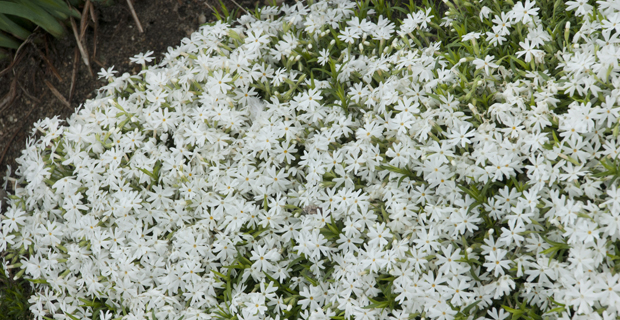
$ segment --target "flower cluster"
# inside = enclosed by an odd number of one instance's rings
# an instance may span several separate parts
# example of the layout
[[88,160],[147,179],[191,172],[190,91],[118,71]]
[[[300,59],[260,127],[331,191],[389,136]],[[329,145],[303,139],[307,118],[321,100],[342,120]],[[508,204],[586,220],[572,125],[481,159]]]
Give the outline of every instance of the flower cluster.
[[620,193],[619,182],[620,8],[616,1],[539,1],[448,0],[440,13],[434,6],[395,8],[373,1],[331,0],[263,8],[234,20],[231,16],[202,27],[176,48],[171,48],[159,64],[147,67],[149,53],[131,60],[144,66],[140,74],[116,76],[113,68],[100,73],[108,82],[93,100],[86,101],[65,123],[56,118],[39,121],[18,165],[15,195],[10,196],[0,232],[0,251],[9,251],[3,260],[4,269],[20,268],[16,276],[29,278],[36,290],[29,302],[36,319],[365,319],[505,319],[509,316],[536,319],[614,319],[620,315]]

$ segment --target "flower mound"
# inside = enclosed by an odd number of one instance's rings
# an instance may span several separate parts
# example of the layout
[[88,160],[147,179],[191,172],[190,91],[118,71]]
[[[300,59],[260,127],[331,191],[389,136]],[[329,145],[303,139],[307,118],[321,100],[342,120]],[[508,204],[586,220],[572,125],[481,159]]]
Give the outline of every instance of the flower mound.
[[537,319],[610,319],[620,315],[620,267],[616,250],[620,236],[619,94],[620,8],[615,1],[598,1],[596,7],[584,1],[447,1],[445,14],[429,6],[386,7],[382,1],[353,3],[346,0],[268,7],[234,21],[230,17],[204,27],[170,51],[158,65],[146,67],[150,55],[139,55],[132,60],[143,65],[140,75],[115,77],[113,69],[99,73],[109,81],[94,100],[87,101],[64,123],[54,118],[38,122],[33,137],[19,161],[15,194],[10,197],[0,233],[0,251],[5,251],[4,270],[16,268],[17,276],[28,278],[37,290],[29,302],[36,319],[359,319],[504,319],[509,316]]

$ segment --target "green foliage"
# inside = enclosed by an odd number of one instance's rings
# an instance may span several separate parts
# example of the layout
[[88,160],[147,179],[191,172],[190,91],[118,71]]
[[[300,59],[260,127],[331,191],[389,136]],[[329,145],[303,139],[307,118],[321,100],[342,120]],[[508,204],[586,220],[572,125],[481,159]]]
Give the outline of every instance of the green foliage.
[[26,280],[22,279],[16,281],[11,278],[6,276],[5,271],[2,265],[0,265],[0,320],[21,320],[32,319],[32,316],[29,310],[29,306],[28,299],[31,295],[28,282]]
[[236,19],[238,11],[238,8],[236,8],[231,11],[229,11],[225,4],[224,4],[222,0],[219,0],[219,10],[215,8],[213,13],[217,20],[227,23],[228,23],[232,24],[235,19]]
[[0,47],[15,49],[26,39],[37,26],[40,27],[55,37],[63,37],[65,29],[62,25],[62,21],[66,21],[71,17],[80,18],[80,12],[74,7],[80,2],[76,0],[70,2],[72,6],[60,0],[6,0],[0,2]]

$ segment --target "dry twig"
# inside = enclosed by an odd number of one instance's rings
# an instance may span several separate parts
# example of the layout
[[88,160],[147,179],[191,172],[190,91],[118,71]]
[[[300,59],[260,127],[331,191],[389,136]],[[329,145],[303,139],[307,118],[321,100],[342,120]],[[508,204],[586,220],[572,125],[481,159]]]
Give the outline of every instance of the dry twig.
[[[37,104],[41,103],[40,99],[37,98],[29,94],[29,93],[19,82],[18,80],[18,84],[22,91],[26,96],[26,97],[34,102],[38,103]],[[34,85],[34,82],[33,83]]]
[[88,20],[88,16],[90,12],[89,8],[91,4],[90,0],[87,0],[84,6],[80,23],[80,39],[81,41],[84,37],[88,24],[87,25]]
[[50,90],[59,100],[62,104],[73,111],[74,111],[70,106],[69,102],[66,99],[50,82],[45,79],[43,81]]
[[56,78],[61,82],[63,81],[63,78],[62,78],[57,70],[52,63],[42,51],[33,43],[33,46],[40,56],[45,62],[48,66]]
[[8,93],[1,99],[0,100],[0,114],[7,108],[12,104],[17,96],[17,92],[16,88],[17,84],[17,77],[14,77],[12,82]]
[[250,14],[247,10],[238,4],[235,0],[230,0],[236,5],[243,11],[247,14]]
[[82,56],[82,59],[87,67],[92,77],[94,77],[94,75],[90,67],[89,58],[88,53],[82,44],[79,37],[77,27],[75,22],[73,18],[71,16],[70,20],[75,38],[76,38],[77,45],[80,52]]
[[93,59],[96,59],[97,46],[98,28],[98,20],[95,14],[94,7],[91,3],[90,8],[90,17],[94,24],[93,29],[94,27],[94,34],[93,32],[94,37],[93,44],[93,56],[92,54]]
[[218,12],[211,6],[211,5],[206,2],[204,2],[205,5],[214,13]]
[[74,50],[74,57],[72,74],[71,83],[70,89],[68,102],[71,103],[74,92],[75,86],[75,82],[77,74],[79,67],[78,61],[79,59],[79,51],[76,47]]
[[0,72],[0,76],[2,76],[11,71],[14,66],[18,63],[20,62],[24,55],[24,53],[22,49],[26,44],[31,42],[33,37],[38,29],[38,25],[33,32],[19,47],[16,51],[13,60],[9,66]]
[[140,22],[136,13],[133,7],[132,0],[127,0],[128,5],[132,15],[137,25],[139,32],[142,33],[144,32]]
[[75,38],[79,49],[82,56],[83,61],[88,67],[89,63],[89,60],[88,55],[80,40],[76,24],[73,18],[70,18],[70,20]]
[[15,65],[20,62],[20,61],[23,57],[23,52],[19,55],[17,55],[17,52],[15,58],[8,67],[1,71],[0,72],[0,76],[2,76],[7,73],[10,72]]

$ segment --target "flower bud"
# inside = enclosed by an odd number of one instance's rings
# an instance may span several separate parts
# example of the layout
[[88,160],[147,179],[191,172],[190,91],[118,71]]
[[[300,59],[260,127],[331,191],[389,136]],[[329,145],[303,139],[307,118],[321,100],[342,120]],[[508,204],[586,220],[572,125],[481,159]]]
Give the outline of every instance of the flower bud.
[[493,235],[494,231],[494,229],[489,229],[488,231],[489,235]]
[[469,254],[471,254],[473,251],[474,250],[470,247],[466,249],[466,252]]
[[311,50],[313,48],[312,44],[308,44],[307,48],[309,49],[307,50]]
[[335,43],[335,39],[332,39],[330,42],[330,46],[333,46]]

